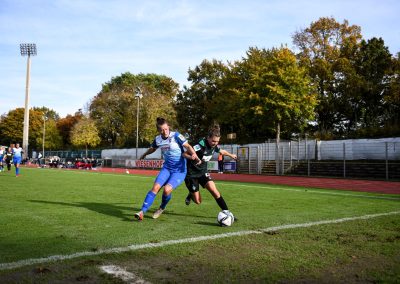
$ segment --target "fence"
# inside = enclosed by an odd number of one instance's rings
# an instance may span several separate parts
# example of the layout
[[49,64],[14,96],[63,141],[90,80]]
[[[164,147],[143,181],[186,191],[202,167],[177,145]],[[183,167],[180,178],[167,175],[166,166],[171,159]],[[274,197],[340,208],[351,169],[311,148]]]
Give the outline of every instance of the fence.
[[[383,139],[366,139],[321,141],[306,139],[301,139],[289,141],[282,141],[278,144],[273,140],[258,144],[236,145],[238,144],[220,145],[221,148],[238,155],[238,160],[234,168],[230,158],[225,158],[228,168],[239,173],[258,174],[287,175],[320,176],[354,178],[368,178],[392,180],[400,180],[400,138],[385,138]],[[148,148],[132,149],[88,150],[88,158],[103,158],[104,166],[125,168],[126,167],[136,167],[135,162]],[[62,158],[86,158],[86,150],[78,151],[45,151],[46,157],[55,156]],[[145,158],[151,160],[163,160],[162,153],[158,150]],[[217,159],[216,155],[213,160]]]
[[[268,142],[260,144],[246,145],[236,148],[236,150],[239,160],[239,171],[243,173],[260,174],[299,175],[362,178],[393,179],[400,180],[400,138],[388,138],[386,139],[368,139],[324,141],[308,140],[284,141],[277,144],[274,142]],[[232,151],[235,149],[232,145]]]
[[[45,151],[45,157],[57,156],[57,157],[69,159],[83,158],[100,159],[101,157],[102,150],[88,150],[87,153],[87,157],[86,154],[86,150],[75,150],[73,151]],[[32,153],[32,158],[37,158],[38,152],[33,151],[35,152]]]

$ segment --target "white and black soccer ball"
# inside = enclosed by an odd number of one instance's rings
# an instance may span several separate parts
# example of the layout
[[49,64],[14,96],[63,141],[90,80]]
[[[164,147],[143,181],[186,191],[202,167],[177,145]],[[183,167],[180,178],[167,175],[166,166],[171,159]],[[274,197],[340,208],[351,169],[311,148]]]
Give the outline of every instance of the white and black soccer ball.
[[234,217],[232,213],[228,210],[224,210],[220,212],[219,212],[217,217],[217,221],[220,226],[225,227],[231,226],[234,222]]

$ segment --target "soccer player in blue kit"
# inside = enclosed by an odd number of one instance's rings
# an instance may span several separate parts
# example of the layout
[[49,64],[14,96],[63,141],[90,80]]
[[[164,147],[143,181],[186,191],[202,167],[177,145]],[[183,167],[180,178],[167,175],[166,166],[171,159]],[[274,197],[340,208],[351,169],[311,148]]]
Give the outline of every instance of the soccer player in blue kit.
[[13,163],[15,167],[16,173],[16,177],[20,176],[19,175],[19,167],[21,163],[22,159],[22,156],[23,150],[18,143],[17,143],[15,147],[12,149],[13,159]]
[[144,215],[153,203],[156,196],[162,187],[164,187],[161,204],[158,210],[153,214],[153,218],[156,219],[162,214],[171,198],[171,192],[184,181],[187,171],[186,164],[186,160],[182,155],[183,152],[187,151],[192,160],[199,160],[194,150],[183,135],[177,132],[172,132],[168,123],[164,118],[158,117],[156,123],[157,129],[161,135],[156,136],[150,147],[139,159],[143,159],[148,155],[160,148],[164,159],[164,164],[155,181],[151,190],[147,193],[140,211],[134,214],[134,217],[139,221],[143,220]]
[[3,164],[4,157],[6,153],[5,147],[4,146],[0,146],[0,172],[4,171]]

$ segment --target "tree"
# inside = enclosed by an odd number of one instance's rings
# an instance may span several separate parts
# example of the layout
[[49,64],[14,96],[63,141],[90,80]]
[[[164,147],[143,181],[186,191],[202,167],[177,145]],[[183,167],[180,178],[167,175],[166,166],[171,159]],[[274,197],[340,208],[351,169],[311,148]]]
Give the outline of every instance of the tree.
[[365,129],[381,128],[383,126],[385,110],[384,98],[388,91],[390,83],[390,76],[392,72],[392,57],[382,38],[373,38],[367,41],[362,40],[361,45],[359,59],[356,66],[362,79],[362,83],[359,90],[361,97],[361,117],[360,121]]
[[153,74],[142,74],[134,75],[128,72],[111,79],[111,81],[104,84],[102,90],[91,102],[89,108],[90,117],[95,121],[99,131],[100,136],[104,143],[110,142],[111,146],[128,147],[133,146],[136,139],[137,100],[134,98],[139,88],[143,97],[140,101],[141,107],[140,106],[139,137],[142,145],[150,142],[156,133],[155,122],[157,116],[163,116],[173,124],[176,118],[176,113],[173,107],[175,98],[178,91],[178,84],[166,76]]
[[400,136],[400,52],[398,52],[396,56],[392,60],[392,73],[388,80],[390,80],[389,85],[388,91],[384,95],[383,102],[384,100],[385,118],[385,134],[388,136]]
[[17,108],[17,109],[9,111],[7,115],[3,115],[1,120],[0,129],[0,139],[2,139],[2,144],[8,145],[11,143],[22,143],[23,135],[24,108]]
[[184,86],[184,89],[178,95],[176,103],[177,115],[177,119],[180,126],[186,130],[191,140],[195,140],[206,134],[209,127],[215,118],[215,109],[214,102],[215,98],[223,94],[224,90],[223,85],[228,67],[224,65],[221,61],[213,60],[211,61],[205,60],[199,65],[192,69],[189,69],[188,81],[192,83],[190,88]]
[[300,129],[306,125],[306,123],[314,118],[314,109],[317,104],[316,92],[307,73],[305,68],[299,66],[295,55],[286,47],[267,49],[250,48],[246,56],[243,60],[241,69],[245,70],[249,74],[249,78],[246,82],[242,91],[245,97],[243,101],[249,115],[253,116],[254,121],[258,121],[267,125],[273,125],[275,129],[277,143],[279,143],[282,125],[291,126],[291,131],[295,128]]
[[50,118],[50,119],[44,117],[42,117],[42,121],[46,118],[45,125],[45,130],[44,129],[44,122],[41,122],[43,126],[42,131],[42,135],[39,135],[36,139],[36,149],[41,149],[43,146],[43,131],[45,131],[45,142],[44,144],[45,150],[56,150],[62,148],[63,144],[62,138],[57,127],[57,123],[54,119]]
[[[17,109],[9,111],[7,115],[2,115],[0,126],[0,130],[1,144],[7,145],[11,143],[22,143],[23,135],[24,108],[17,108]],[[34,108],[29,110],[29,139],[28,141],[30,150],[35,149],[41,148],[41,144],[38,144],[39,139],[43,136],[43,109]],[[56,117],[58,116],[55,111],[44,108]],[[55,130],[54,137],[58,136],[58,131]],[[49,136],[51,133],[50,129]],[[56,140],[58,138],[53,138]]]
[[99,135],[99,133],[94,121],[90,119],[82,119],[76,124],[74,126],[72,130],[71,137],[71,143],[76,147],[82,147],[84,146],[86,150],[86,157],[88,157],[88,146],[93,147],[97,146],[100,142],[101,141]]
[[71,144],[71,140],[70,137],[71,131],[74,125],[81,120],[83,116],[82,112],[78,111],[73,116],[68,114],[65,118],[61,118],[61,119],[57,121],[57,127],[60,133],[64,147],[68,148]]
[[300,50],[298,57],[302,65],[306,67],[317,88],[319,103],[316,109],[317,127],[320,136],[324,137],[328,137],[334,133],[340,125],[343,119],[342,114],[342,104],[337,102],[341,92],[337,92],[337,81],[348,77],[344,71],[352,71],[348,63],[354,62],[356,52],[361,40],[361,27],[354,25],[350,26],[346,19],[341,25],[333,18],[321,18],[317,21],[311,23],[310,27],[296,32],[293,37],[293,42]]

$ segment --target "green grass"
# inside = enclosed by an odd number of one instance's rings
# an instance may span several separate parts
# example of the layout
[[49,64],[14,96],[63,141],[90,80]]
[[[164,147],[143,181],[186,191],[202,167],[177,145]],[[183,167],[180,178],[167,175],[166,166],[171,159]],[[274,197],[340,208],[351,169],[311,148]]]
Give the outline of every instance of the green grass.
[[[21,177],[15,178],[14,173],[0,172],[0,264],[58,255],[67,255],[84,251],[94,251],[137,244],[156,243],[170,240],[248,230],[257,230],[280,225],[312,222],[396,211],[400,211],[400,196],[270,185],[227,182],[216,182],[230,209],[240,219],[232,227],[222,228],[216,225],[216,216],[220,210],[215,201],[208,192],[202,189],[203,203],[199,206],[195,205],[185,206],[184,201],[187,191],[183,185],[176,189],[165,213],[156,221],[150,217],[160,203],[161,193],[142,222],[133,222],[133,213],[139,210],[146,194],[153,184],[154,177],[109,174],[84,171],[70,171],[51,169],[23,169]],[[98,271],[98,264],[113,263],[121,265],[152,282],[258,282],[297,281],[309,282],[323,280],[330,282],[374,281],[395,282],[400,280],[400,214],[378,218],[304,228],[289,229],[276,232],[169,246],[110,255],[100,255],[9,270],[0,271],[0,282],[56,282],[62,279],[67,283],[88,278],[91,282],[120,283]],[[49,267],[49,273],[33,272],[32,267]]]

